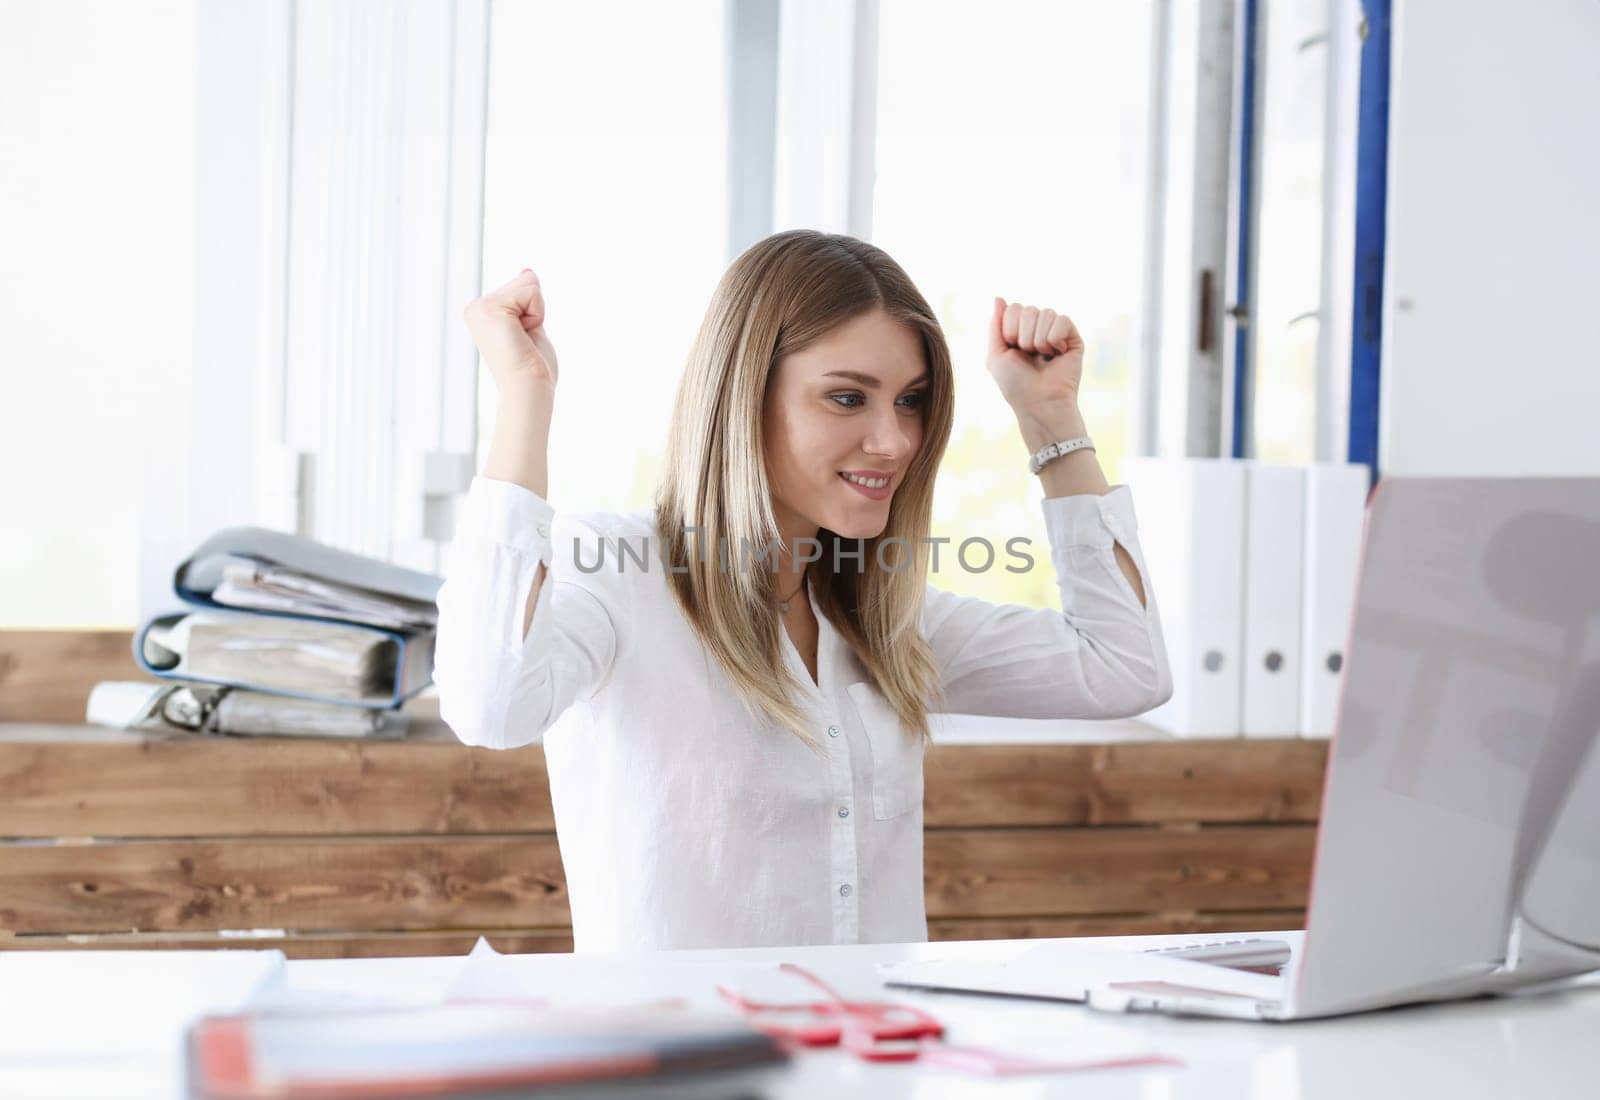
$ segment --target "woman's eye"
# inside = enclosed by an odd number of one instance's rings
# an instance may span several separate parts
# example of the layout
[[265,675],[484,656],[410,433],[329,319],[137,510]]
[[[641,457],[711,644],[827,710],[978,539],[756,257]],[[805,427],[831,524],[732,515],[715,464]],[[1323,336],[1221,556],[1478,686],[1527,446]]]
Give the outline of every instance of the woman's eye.
[[[858,393],[842,393],[830,395],[830,399],[845,408],[850,409],[859,408],[864,396]],[[920,408],[925,396],[920,392],[905,395],[899,399],[903,408],[914,409]]]

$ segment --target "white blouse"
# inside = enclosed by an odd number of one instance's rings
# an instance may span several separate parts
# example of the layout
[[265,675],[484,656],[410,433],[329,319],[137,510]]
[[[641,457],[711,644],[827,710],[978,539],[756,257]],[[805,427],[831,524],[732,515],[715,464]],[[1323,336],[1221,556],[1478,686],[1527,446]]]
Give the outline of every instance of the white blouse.
[[[899,720],[820,610],[816,683],[784,631],[785,660],[806,689],[802,704],[814,720],[821,754],[772,722],[752,722],[722,670],[704,649],[668,590],[650,513],[558,512],[542,497],[516,484],[476,477],[464,502],[441,586],[434,675],[443,719],[465,744],[505,750],[543,741],[577,951],[635,951],[673,948],[925,941],[922,744]],[[1171,696],[1171,673],[1127,486],[1108,492],[1042,500],[1062,609],[992,603],[927,585],[921,628],[944,676],[949,712],[966,714],[1045,718],[1111,718],[1141,714]],[[1149,605],[1142,605],[1114,559],[1113,540],[1123,544],[1139,568]],[[526,638],[521,635],[528,593],[540,560],[548,570]],[[939,552],[948,569],[952,547]]]

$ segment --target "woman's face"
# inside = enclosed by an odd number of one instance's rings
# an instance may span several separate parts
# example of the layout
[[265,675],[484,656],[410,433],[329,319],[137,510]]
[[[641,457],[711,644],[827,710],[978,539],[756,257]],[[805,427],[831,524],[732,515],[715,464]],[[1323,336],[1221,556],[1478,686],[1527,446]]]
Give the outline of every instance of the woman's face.
[[[813,536],[820,526],[848,538],[874,538],[886,528],[890,503],[922,441],[928,375],[919,335],[878,308],[850,320],[804,350],[780,360],[769,385],[764,408],[764,433],[776,514],[788,551],[794,538]],[[888,481],[880,488],[854,485],[844,474]]]

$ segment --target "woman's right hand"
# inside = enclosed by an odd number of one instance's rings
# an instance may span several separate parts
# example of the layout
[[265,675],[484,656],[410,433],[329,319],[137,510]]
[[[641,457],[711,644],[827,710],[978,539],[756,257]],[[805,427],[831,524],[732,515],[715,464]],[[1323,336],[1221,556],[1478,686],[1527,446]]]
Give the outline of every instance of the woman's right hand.
[[557,376],[557,358],[553,346],[543,328],[545,307],[538,278],[531,269],[524,269],[519,276],[497,289],[484,294],[465,306],[464,319],[475,343],[501,392],[532,383],[554,388]]

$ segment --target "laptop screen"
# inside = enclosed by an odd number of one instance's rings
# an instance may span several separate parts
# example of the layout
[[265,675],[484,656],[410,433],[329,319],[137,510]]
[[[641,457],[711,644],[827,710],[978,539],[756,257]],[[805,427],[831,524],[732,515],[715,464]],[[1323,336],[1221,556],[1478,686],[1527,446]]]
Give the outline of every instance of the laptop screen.
[[1394,990],[1439,990],[1495,969],[1506,957],[1514,916],[1573,972],[1600,965],[1600,936],[1600,754],[1593,751],[1600,720],[1600,478],[1390,478],[1380,482],[1368,509],[1360,576],[1326,786],[1297,1001],[1308,1012],[1394,1002]]

